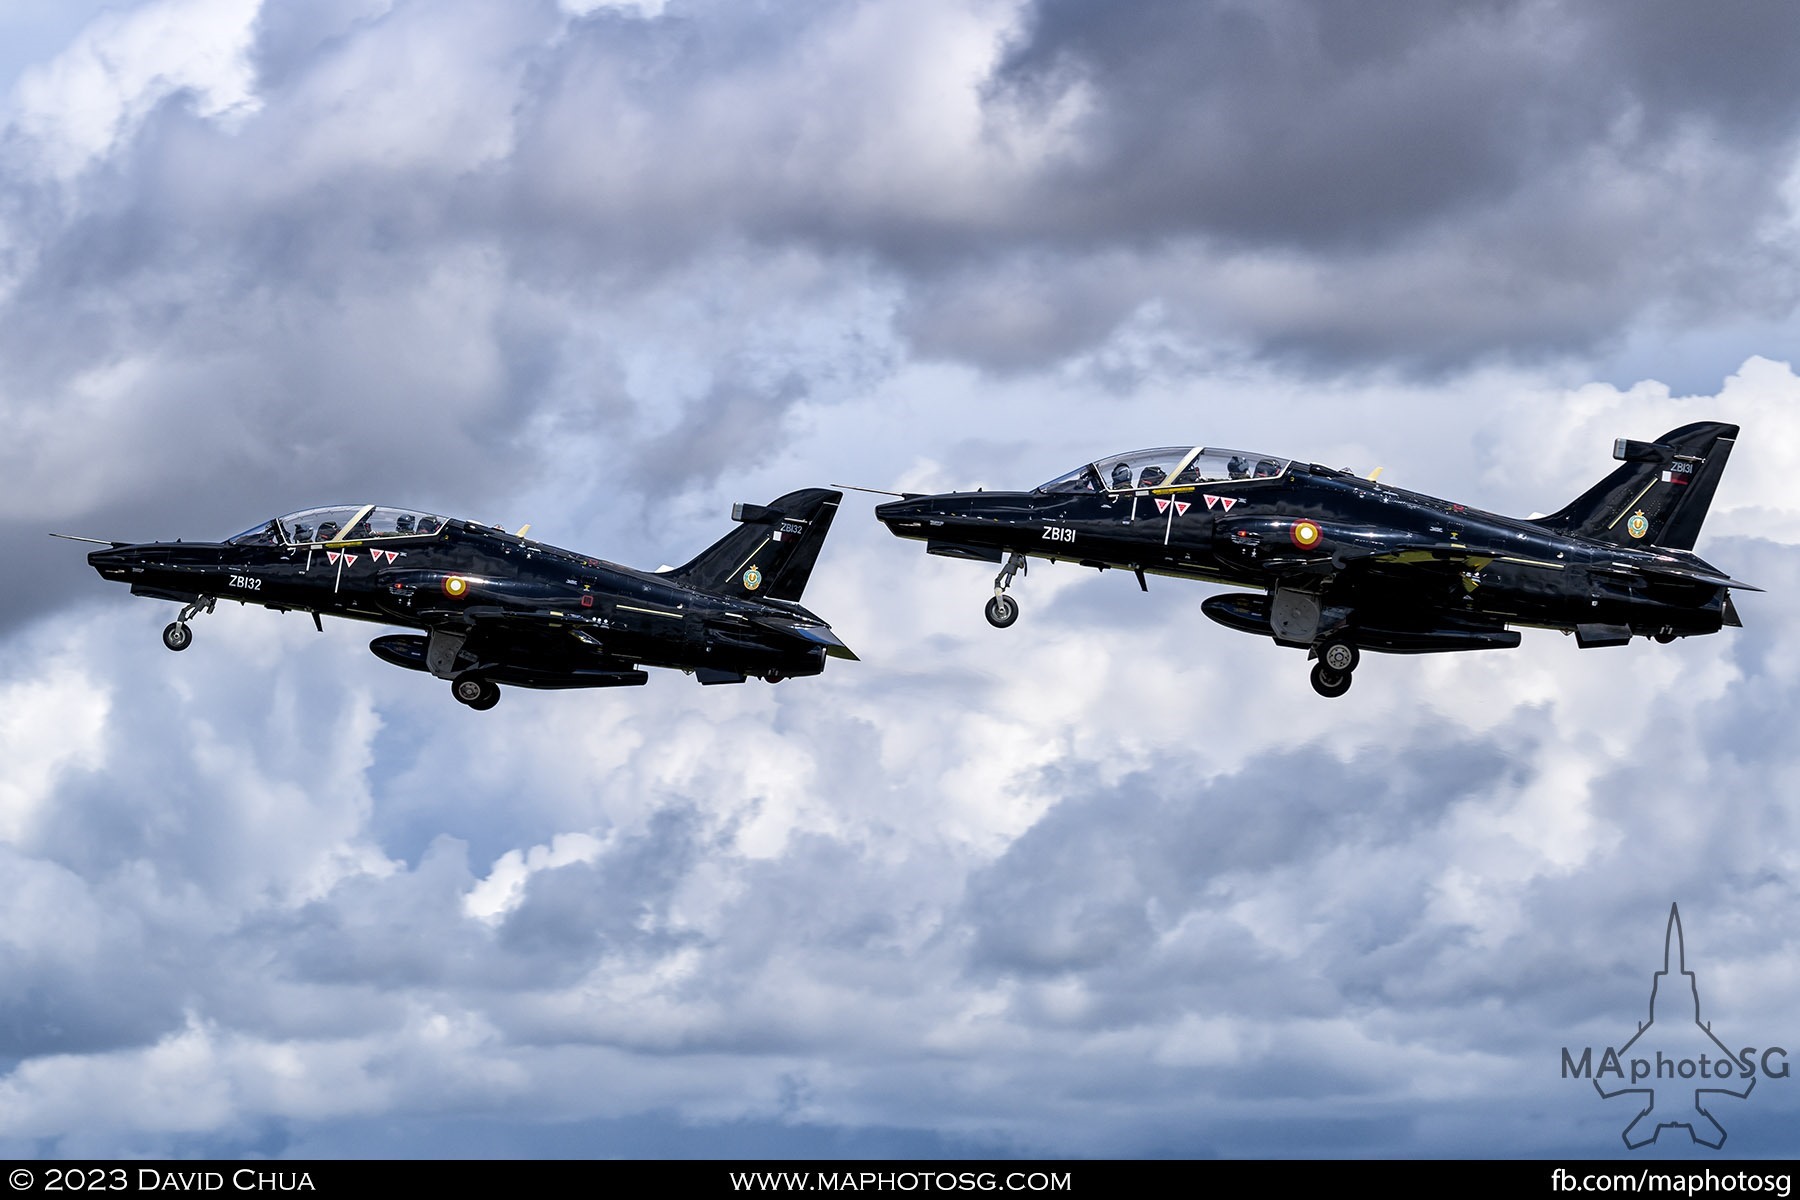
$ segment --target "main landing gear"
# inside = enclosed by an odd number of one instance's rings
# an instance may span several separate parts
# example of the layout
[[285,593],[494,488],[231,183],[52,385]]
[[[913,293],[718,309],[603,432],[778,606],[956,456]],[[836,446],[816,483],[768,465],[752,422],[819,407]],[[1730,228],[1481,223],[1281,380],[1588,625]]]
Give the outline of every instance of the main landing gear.
[[995,594],[987,603],[985,613],[987,621],[996,628],[1006,628],[1013,624],[1019,617],[1019,606],[1006,592],[1016,574],[1021,571],[1028,573],[1028,561],[1025,555],[1016,552],[1011,554],[1006,563],[995,578]]
[[183,607],[175,621],[166,626],[162,633],[162,640],[169,650],[178,652],[186,649],[192,643],[193,635],[187,623],[202,612],[210,614],[215,607],[216,599],[212,597],[197,597],[195,601]]
[[1360,653],[1354,644],[1344,638],[1332,638],[1318,644],[1313,650],[1317,661],[1311,672],[1311,685],[1320,695],[1330,698],[1340,697],[1350,689],[1354,670],[1360,661]]
[[466,674],[456,678],[452,683],[452,694],[457,701],[477,711],[485,711],[495,707],[501,695],[499,686],[490,680],[477,675]]

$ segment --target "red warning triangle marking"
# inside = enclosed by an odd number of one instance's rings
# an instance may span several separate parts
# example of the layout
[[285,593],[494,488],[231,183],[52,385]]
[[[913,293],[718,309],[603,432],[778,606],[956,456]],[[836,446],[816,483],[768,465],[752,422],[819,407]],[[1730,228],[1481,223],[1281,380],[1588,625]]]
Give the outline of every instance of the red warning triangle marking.
[[1155,502],[1158,512],[1162,512],[1166,511],[1170,503],[1169,499],[1163,498],[1156,498]]
[[356,560],[356,556],[349,552],[344,552],[343,557],[346,565],[353,565]]
[[339,551],[327,551],[327,557],[329,562],[333,564],[337,563],[341,555]]
[[1234,505],[1238,502],[1237,498],[1227,497],[1221,497],[1220,501],[1226,512],[1229,512]]
[[1186,510],[1191,506],[1191,502],[1185,501],[1175,501],[1176,510],[1178,515],[1185,515]]
[[1209,511],[1216,506],[1220,498],[1210,494],[1204,494],[1203,498]]

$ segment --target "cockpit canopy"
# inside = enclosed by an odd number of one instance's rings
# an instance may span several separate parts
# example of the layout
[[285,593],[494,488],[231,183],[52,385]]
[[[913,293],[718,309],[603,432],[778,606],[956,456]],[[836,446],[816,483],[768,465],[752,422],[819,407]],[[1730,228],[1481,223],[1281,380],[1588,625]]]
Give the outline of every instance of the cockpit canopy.
[[1170,488],[1201,484],[1279,478],[1285,474],[1292,460],[1241,451],[1202,447],[1162,447],[1109,456],[1040,485],[1035,491],[1055,494],[1113,492],[1147,488]]
[[352,505],[308,509],[272,519],[228,539],[230,545],[300,545],[435,535],[445,523],[444,517],[416,511],[368,505]]

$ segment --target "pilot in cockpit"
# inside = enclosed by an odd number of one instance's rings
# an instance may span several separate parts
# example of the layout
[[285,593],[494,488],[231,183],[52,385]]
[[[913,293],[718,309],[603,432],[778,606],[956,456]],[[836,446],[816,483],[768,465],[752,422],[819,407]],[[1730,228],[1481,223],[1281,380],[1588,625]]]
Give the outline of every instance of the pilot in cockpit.
[[1202,469],[1199,461],[1196,459],[1176,474],[1172,481],[1174,485],[1191,484],[1200,482]]
[[1118,489],[1131,487],[1131,471],[1128,464],[1121,461],[1112,468],[1110,476],[1112,489]]
[[1167,476],[1165,472],[1159,465],[1151,465],[1145,467],[1141,472],[1138,483],[1140,487],[1153,487],[1161,484]]
[[1241,455],[1234,455],[1228,462],[1228,472],[1231,479],[1243,479],[1248,477],[1250,473],[1250,467],[1248,461]]
[[414,532],[414,515],[407,513],[402,513],[395,518],[395,531],[397,535],[408,535]]
[[421,516],[417,522],[416,533],[421,534],[431,534],[438,531],[440,524],[437,518],[430,516]]
[[326,521],[321,523],[318,529],[318,540],[323,541],[332,541],[338,533],[340,528],[339,523],[332,521]]
[[312,529],[306,525],[300,524],[293,527],[293,541],[297,543],[305,543],[311,540]]

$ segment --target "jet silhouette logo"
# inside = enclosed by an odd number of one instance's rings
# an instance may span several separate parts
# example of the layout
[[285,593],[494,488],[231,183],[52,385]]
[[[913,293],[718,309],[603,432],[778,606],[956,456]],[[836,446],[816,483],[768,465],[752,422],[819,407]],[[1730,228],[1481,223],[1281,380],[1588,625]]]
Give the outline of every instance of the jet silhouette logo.
[[1687,966],[1678,906],[1672,905],[1666,931],[1663,967],[1653,975],[1648,1018],[1621,1048],[1605,1048],[1596,1066],[1592,1047],[1584,1048],[1579,1060],[1565,1047],[1562,1052],[1563,1075],[1589,1079],[1602,1099],[1639,1096],[1643,1106],[1621,1132],[1625,1144],[1633,1150],[1656,1142],[1664,1129],[1685,1129],[1693,1142],[1718,1150],[1728,1136],[1710,1107],[1720,1095],[1744,1100],[1751,1094],[1759,1073],[1766,1078],[1788,1078],[1787,1051],[1781,1047],[1744,1047],[1733,1053],[1713,1032],[1710,1022],[1702,1019],[1696,976]]

